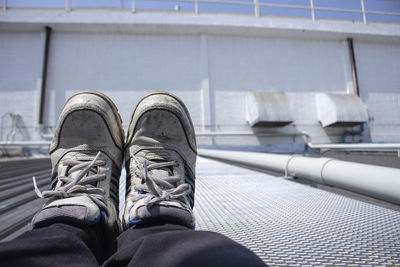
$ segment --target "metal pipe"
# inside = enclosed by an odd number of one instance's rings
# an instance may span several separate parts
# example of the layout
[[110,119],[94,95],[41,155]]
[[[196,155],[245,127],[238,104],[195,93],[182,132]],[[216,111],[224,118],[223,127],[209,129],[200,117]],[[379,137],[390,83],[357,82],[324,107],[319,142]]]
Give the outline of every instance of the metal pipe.
[[289,136],[293,137],[298,136],[302,136],[308,147],[313,149],[344,150],[370,150],[383,149],[400,150],[400,143],[358,143],[348,144],[350,143],[342,144],[313,144],[310,136],[306,132],[298,133],[265,133],[243,132],[199,132],[195,134],[198,137],[207,137],[230,136],[243,136],[266,137],[278,137]]
[[28,147],[45,146],[50,146],[51,142],[52,141],[0,141],[0,146],[7,147]]
[[360,127],[358,131],[346,131],[342,134],[341,139],[341,143],[346,143],[346,137],[349,136],[354,136],[359,135],[361,138],[364,131],[364,123],[363,123],[359,125],[361,126]]
[[207,137],[230,136],[243,136],[266,137],[278,137],[289,136],[293,137],[298,136],[302,136],[306,144],[309,148],[316,149],[339,150],[380,150],[384,149],[389,150],[400,150],[400,143],[357,143],[335,144],[313,144],[310,136],[306,132],[298,133],[265,133],[243,132],[200,132],[196,133],[196,137]]
[[[17,131],[21,131],[19,132],[22,133],[20,124],[19,123],[22,119],[21,115],[17,113],[9,112],[8,112],[1,116],[0,133],[0,141],[6,141],[10,142],[14,141]],[[10,129],[6,135],[5,139],[3,138],[4,124],[4,120],[6,116],[9,116],[11,119],[11,127]]]
[[[400,13],[398,12],[393,12],[377,11],[365,11],[365,14],[369,14],[382,15],[399,16],[400,16]],[[364,22],[367,23],[367,21]]]
[[363,18],[363,23],[366,24],[367,22],[365,9],[364,0],[361,0],[361,6]]
[[263,169],[276,172],[284,173],[289,176],[302,178],[326,185],[333,186],[345,189],[381,199],[391,202],[400,204],[400,169],[363,164],[343,161],[330,158],[312,158],[299,155],[280,155],[268,153],[245,152],[199,149],[197,155],[211,158],[225,160]]
[[[199,156],[203,156],[207,157],[220,159],[227,160],[234,162],[240,162],[258,168],[266,169],[277,172],[281,172],[285,170],[287,161],[292,157],[288,155],[282,155],[266,153],[244,152],[234,151],[220,150],[200,149],[197,150]],[[250,165],[249,159],[252,159]],[[242,160],[245,159],[245,161]]]
[[69,12],[71,11],[71,0],[66,0],[66,11]]
[[284,136],[301,136],[304,134],[300,133],[263,133],[247,132],[243,132],[237,131],[239,132],[231,131],[233,132],[226,131],[228,132],[200,132],[196,133],[196,136],[201,137],[205,137],[224,136],[246,136],[265,137]]
[[198,4],[198,0],[195,0],[194,7],[195,14],[198,14],[199,13]]
[[[400,16],[400,12],[395,12],[375,11],[365,10],[364,0],[361,0],[361,10],[350,9],[338,8],[318,7],[314,6],[313,0],[310,0],[310,5],[297,5],[285,4],[259,3],[258,4],[259,7],[275,7],[293,9],[298,9],[311,10],[311,18],[316,21],[315,11],[328,11],[341,12],[362,14],[364,24],[368,23],[366,15],[369,14],[385,15],[394,16]],[[230,1],[208,0],[180,0],[176,2],[192,3],[195,2],[195,6],[199,3],[208,3],[230,5],[254,6],[254,0],[250,2],[238,1]],[[66,0],[65,4],[65,8],[66,12],[71,12],[71,0]],[[132,0],[132,13],[136,13],[136,7],[135,0]],[[7,0],[3,0],[3,10],[5,11],[7,8]],[[170,0],[146,0],[149,1],[158,1],[167,2]],[[196,14],[196,7],[194,11]]]
[[222,136],[239,137],[237,136],[260,137],[293,137],[293,142],[295,142],[295,137],[298,136],[302,136],[302,134],[300,133],[264,133],[244,132],[198,132],[200,133],[196,133],[196,137],[211,137],[212,145],[216,145],[215,138],[215,137]]
[[353,42],[352,38],[348,38],[347,41],[350,58],[351,68],[352,69],[353,83],[354,88],[356,96],[360,96],[359,86],[357,70],[355,56]]
[[312,21],[315,21],[315,13],[314,4],[313,0],[310,0],[310,7],[311,11]]
[[305,142],[306,142],[307,146],[313,149],[326,149],[331,150],[335,149],[340,150],[357,150],[355,149],[362,150],[373,150],[380,149],[378,150],[384,149],[399,150],[400,148],[400,143],[358,143],[336,144],[314,144],[311,142],[311,138],[307,133],[303,132],[302,134]]
[[310,7],[308,6],[293,5],[283,4],[279,4],[263,3],[262,2],[258,4],[260,5],[258,6],[263,7],[273,7],[282,8],[297,9],[310,10]]
[[39,132],[39,134],[43,141],[44,140],[52,140],[54,136],[54,134],[45,134],[42,130],[42,128]]
[[136,1],[134,0],[132,0],[132,11],[131,9],[132,13],[134,13],[136,12]]
[[45,30],[45,40],[44,51],[42,69],[42,73],[41,94],[40,103],[39,124],[43,124],[44,120],[44,114],[46,93],[47,75],[48,65],[48,61],[50,42],[51,33],[52,29],[46,25]]
[[255,16],[258,17],[260,16],[260,13],[259,0],[254,0],[254,8]]

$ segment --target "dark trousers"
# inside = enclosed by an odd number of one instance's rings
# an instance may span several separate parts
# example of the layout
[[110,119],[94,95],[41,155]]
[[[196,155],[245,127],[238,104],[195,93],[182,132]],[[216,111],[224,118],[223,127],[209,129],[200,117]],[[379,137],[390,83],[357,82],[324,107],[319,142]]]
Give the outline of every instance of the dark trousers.
[[160,266],[164,267],[173,266],[199,266],[203,267],[216,266],[266,266],[253,252],[224,236],[213,232],[191,230],[183,226],[166,224],[150,226],[136,229],[129,229],[123,233],[114,242],[107,239],[100,225],[85,227],[80,227],[59,223],[49,226],[29,231],[12,241],[0,243],[0,266],[7,266],[126,266]]

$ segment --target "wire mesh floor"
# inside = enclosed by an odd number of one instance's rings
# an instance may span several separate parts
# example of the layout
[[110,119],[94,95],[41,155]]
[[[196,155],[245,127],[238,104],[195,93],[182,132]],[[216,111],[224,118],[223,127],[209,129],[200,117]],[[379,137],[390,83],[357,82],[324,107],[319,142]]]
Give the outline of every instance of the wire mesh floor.
[[305,265],[382,266],[400,266],[400,215],[399,211],[376,205],[342,195],[260,173],[199,157],[197,170],[195,215],[197,220],[196,229],[213,231],[221,233],[244,245],[254,252],[266,263],[274,266],[279,265],[301,266]]

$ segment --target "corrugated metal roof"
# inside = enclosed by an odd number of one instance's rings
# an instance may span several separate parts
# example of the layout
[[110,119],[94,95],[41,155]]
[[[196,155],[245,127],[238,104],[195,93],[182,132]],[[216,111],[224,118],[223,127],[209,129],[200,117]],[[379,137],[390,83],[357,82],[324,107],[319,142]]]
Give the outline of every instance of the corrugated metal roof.
[[43,203],[43,200],[38,198],[35,194],[31,177],[36,176],[38,187],[42,190],[48,188],[50,180],[51,164],[49,158],[30,158],[28,159],[9,159],[0,161],[0,240],[3,241],[9,240],[19,235],[30,228],[29,224],[33,216],[39,209]]

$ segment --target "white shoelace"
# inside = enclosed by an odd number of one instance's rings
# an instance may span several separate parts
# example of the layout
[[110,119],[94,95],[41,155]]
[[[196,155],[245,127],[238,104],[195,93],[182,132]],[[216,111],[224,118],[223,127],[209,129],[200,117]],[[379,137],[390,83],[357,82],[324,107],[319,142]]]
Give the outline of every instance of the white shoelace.
[[[99,151],[95,158],[91,161],[84,162],[76,160],[68,159],[64,161],[64,165],[72,167],[67,172],[67,176],[60,176],[59,179],[64,184],[52,190],[45,191],[41,192],[37,185],[35,176],[33,178],[34,190],[39,198],[46,198],[51,200],[68,198],[71,197],[84,195],[88,197],[104,211],[105,211],[108,216],[108,212],[104,195],[105,193],[104,189],[98,188],[92,185],[92,183],[105,180],[107,175],[103,174],[98,174],[96,167],[106,165],[104,161],[98,159],[101,154]],[[79,172],[75,177],[71,177],[73,173],[79,171]]]
[[147,165],[146,160],[141,164],[135,155],[131,154],[131,155],[135,162],[137,168],[140,172],[141,176],[140,178],[144,179],[145,184],[134,185],[134,190],[141,190],[149,193],[150,194],[136,195],[135,201],[144,198],[144,203],[147,207],[151,207],[153,205],[162,201],[177,200],[191,193],[191,188],[189,184],[185,183],[178,185],[180,186],[175,187],[174,183],[178,182],[182,179],[178,176],[172,175],[161,178],[155,177],[151,175],[150,171],[155,169],[159,169],[163,168],[176,166],[178,165],[175,161],[157,162]]

